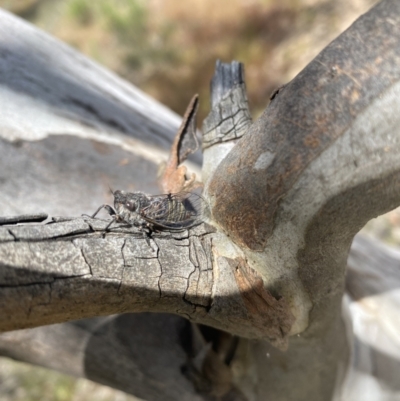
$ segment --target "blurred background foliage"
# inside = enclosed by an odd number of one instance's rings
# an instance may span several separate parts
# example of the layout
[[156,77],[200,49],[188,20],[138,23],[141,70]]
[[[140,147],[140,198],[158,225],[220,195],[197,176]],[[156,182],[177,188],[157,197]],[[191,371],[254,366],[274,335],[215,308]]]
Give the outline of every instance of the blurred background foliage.
[[[181,115],[193,93],[199,93],[201,98],[200,123],[209,110],[209,83],[212,76],[216,59],[227,61],[234,59],[244,62],[250,107],[255,117],[261,113],[268,103],[272,91],[290,80],[302,69],[332,40],[343,31],[359,16],[370,8],[377,0],[193,0],[189,1],[167,0],[0,0],[0,6],[27,20],[72,46],[128,80]],[[133,401],[134,397],[82,379],[77,379],[2,358],[0,362],[0,400],[7,401]],[[364,231],[374,234],[390,243],[400,243],[400,212],[397,210],[368,224]]]
[[71,45],[128,80],[181,115],[193,93],[199,93],[201,101],[200,121],[208,112],[209,81],[213,73],[216,58],[225,61],[236,59],[245,63],[250,107],[256,117],[265,107],[272,91],[291,79],[334,38],[377,1],[375,0],[192,0],[187,2],[173,0],[0,0],[0,6],[28,20],[46,31]]

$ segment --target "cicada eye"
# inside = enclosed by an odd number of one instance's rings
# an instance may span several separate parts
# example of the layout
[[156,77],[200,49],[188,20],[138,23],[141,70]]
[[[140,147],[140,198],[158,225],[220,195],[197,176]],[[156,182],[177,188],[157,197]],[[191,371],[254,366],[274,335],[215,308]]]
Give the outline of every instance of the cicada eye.
[[125,207],[126,206],[128,210],[132,211],[132,212],[136,210],[136,204],[130,201],[128,201],[125,203]]

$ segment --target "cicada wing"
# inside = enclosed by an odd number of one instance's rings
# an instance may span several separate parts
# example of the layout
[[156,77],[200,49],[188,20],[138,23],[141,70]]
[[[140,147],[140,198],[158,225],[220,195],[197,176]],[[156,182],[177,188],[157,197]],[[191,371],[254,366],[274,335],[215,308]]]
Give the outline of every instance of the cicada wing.
[[181,192],[179,193],[153,196],[148,206],[142,210],[142,217],[152,223],[161,227],[172,229],[188,228],[201,222],[205,205],[205,200],[199,195],[195,193],[185,192]]

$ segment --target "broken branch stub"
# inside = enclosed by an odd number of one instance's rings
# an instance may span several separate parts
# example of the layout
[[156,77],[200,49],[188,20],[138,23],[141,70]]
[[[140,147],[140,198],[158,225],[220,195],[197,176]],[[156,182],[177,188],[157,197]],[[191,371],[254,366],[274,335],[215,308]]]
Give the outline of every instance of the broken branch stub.
[[244,68],[243,64],[236,61],[229,63],[222,63],[218,60],[216,63],[215,72],[210,85],[211,93],[211,108],[210,112],[203,122],[203,138],[202,142],[203,152],[203,161],[202,174],[203,182],[207,185],[208,180],[212,177],[219,164],[230,151],[238,140],[245,134],[252,121],[249,109],[244,74]]
[[202,143],[203,149],[210,147],[215,144],[223,142],[234,141],[243,136],[251,122],[251,118],[248,105],[244,74],[244,65],[236,61],[229,63],[222,63],[218,60],[216,63],[215,72],[210,85],[211,99],[211,111],[203,122],[203,139]]

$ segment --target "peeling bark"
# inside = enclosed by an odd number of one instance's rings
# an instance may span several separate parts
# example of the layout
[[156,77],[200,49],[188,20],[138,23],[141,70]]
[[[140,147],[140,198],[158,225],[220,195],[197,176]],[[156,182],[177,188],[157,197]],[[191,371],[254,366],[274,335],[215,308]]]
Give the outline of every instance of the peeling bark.
[[187,167],[181,164],[186,160],[189,155],[194,153],[199,148],[198,140],[196,134],[196,119],[199,102],[197,94],[191,100],[184,115],[182,123],[176,135],[171,148],[169,159],[161,178],[161,185],[163,192],[167,194],[193,190],[193,189],[202,185],[194,180],[196,177],[194,173],[190,178],[186,177],[187,171]]
[[253,321],[253,325],[260,327],[260,331],[268,332],[268,338],[271,343],[285,351],[288,346],[288,336],[295,318],[291,313],[285,299],[279,297],[275,298],[264,286],[262,278],[243,260],[238,260],[235,269],[235,278],[241,295],[248,312],[249,319]]

